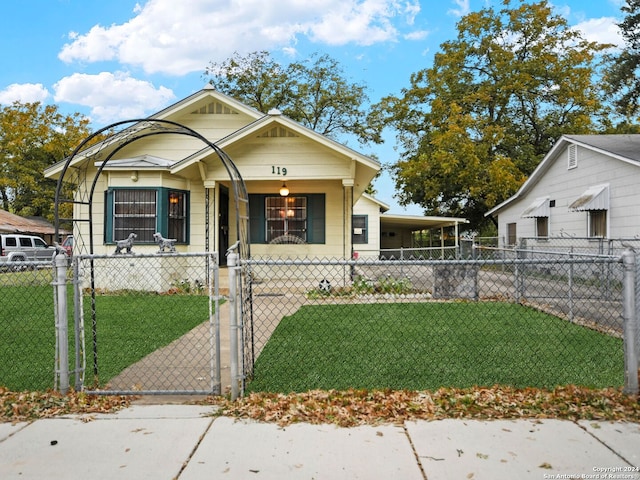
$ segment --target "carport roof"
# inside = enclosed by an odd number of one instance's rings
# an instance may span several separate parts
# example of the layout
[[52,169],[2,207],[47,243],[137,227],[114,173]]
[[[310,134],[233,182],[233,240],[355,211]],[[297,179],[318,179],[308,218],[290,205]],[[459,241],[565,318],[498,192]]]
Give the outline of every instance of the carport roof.
[[390,226],[397,228],[405,228],[415,231],[446,227],[469,223],[467,219],[455,217],[425,216],[402,215],[388,214],[384,214],[380,215],[380,221],[381,227]]

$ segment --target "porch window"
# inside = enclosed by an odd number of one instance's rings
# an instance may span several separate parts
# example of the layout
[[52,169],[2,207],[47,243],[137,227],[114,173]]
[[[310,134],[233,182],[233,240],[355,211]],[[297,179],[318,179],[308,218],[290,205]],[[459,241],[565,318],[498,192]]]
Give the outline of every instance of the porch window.
[[307,201],[306,197],[281,196],[279,197],[266,197],[266,243],[277,242],[282,236],[294,237],[301,243],[307,243]]
[[325,244],[325,194],[300,194],[283,197],[279,195],[249,194],[250,225],[250,242],[254,244],[283,243],[302,243]]
[[188,243],[188,192],[163,188],[137,189],[113,188],[105,192],[105,242],[110,243],[127,238],[130,233],[136,233],[136,243],[154,243],[153,234],[159,232],[166,238],[176,239],[178,243]]
[[352,244],[368,244],[368,215],[354,215],[352,218],[352,225],[353,229]]

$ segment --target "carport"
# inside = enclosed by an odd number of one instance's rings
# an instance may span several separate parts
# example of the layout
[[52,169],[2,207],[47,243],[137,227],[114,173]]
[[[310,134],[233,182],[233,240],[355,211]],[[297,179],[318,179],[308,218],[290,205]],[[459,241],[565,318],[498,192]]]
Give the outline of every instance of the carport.
[[446,245],[445,240],[447,237],[446,229],[454,229],[449,237],[453,239],[454,244],[449,246],[454,246],[457,252],[459,245],[459,225],[469,223],[467,219],[455,217],[402,215],[390,214],[384,214],[380,215],[380,244],[381,256],[385,250],[395,250],[417,248],[425,245],[416,245],[416,232],[421,232],[435,230],[439,230],[440,248],[444,249]]

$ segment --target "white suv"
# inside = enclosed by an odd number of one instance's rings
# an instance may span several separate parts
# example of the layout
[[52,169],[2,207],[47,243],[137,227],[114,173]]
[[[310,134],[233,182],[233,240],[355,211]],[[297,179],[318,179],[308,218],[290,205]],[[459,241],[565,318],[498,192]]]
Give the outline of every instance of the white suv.
[[0,234],[0,266],[5,266],[19,262],[34,261],[51,261],[54,254],[56,252],[56,248],[47,244],[42,238],[36,236],[15,234]]

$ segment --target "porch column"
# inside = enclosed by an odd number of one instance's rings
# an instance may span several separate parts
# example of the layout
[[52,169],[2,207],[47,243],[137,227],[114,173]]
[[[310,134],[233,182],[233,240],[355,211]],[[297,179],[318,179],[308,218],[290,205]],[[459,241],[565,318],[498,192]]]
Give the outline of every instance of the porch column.
[[[215,201],[216,195],[216,182],[213,180],[204,180],[205,194],[205,252],[217,251],[217,216],[216,212],[217,202]],[[213,244],[213,250],[211,247]]]
[[353,194],[354,179],[342,179],[343,191],[343,205],[344,209],[343,214],[344,223],[343,244],[343,257],[347,259],[351,258],[353,250],[352,239]]

